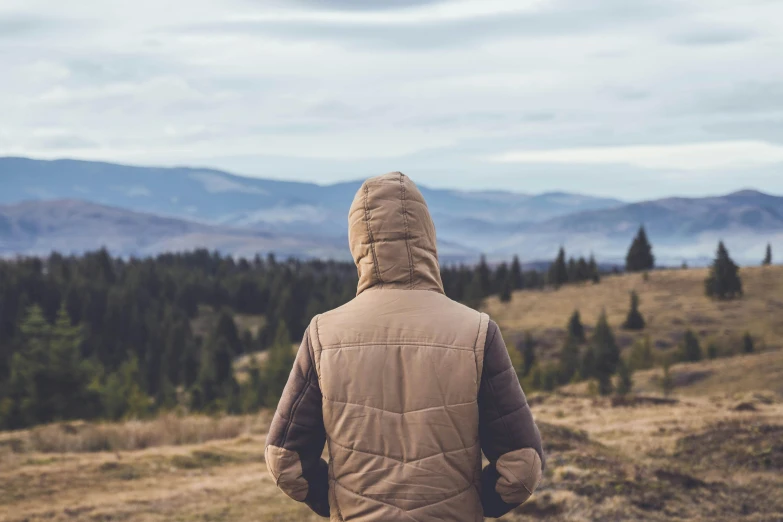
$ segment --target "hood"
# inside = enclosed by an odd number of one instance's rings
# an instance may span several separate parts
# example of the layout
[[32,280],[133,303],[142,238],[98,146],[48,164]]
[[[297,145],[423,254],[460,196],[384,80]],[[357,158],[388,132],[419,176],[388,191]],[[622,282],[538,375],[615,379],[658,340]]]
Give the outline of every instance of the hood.
[[356,194],[349,212],[349,244],[359,277],[357,295],[370,288],[386,288],[428,290],[443,293],[437,253],[435,228],[425,201],[421,193],[411,179],[398,171],[366,180]]

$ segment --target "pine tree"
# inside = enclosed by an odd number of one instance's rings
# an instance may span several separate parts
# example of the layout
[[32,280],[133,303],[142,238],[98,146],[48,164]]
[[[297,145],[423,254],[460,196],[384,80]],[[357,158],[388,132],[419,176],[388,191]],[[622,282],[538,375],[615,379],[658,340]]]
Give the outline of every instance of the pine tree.
[[557,288],[568,282],[568,268],[566,262],[565,251],[563,247],[561,247],[555,260],[550,267],[548,277],[548,283]]
[[486,259],[485,255],[481,254],[479,263],[476,268],[476,273],[480,285],[481,295],[481,299],[491,294],[493,289],[492,287],[491,272]]
[[523,274],[519,258],[516,254],[513,258],[510,269],[511,286],[513,290],[518,290],[524,288],[524,283]]
[[594,376],[598,379],[599,387],[599,393],[606,395],[612,392],[611,376],[615,373],[620,359],[620,352],[615,340],[614,335],[609,325],[605,310],[601,314],[598,321],[591,341],[591,345],[595,354],[595,365]]
[[598,284],[600,281],[600,271],[594,256],[591,254],[588,264],[588,267],[591,281],[595,284]]
[[728,252],[722,240],[718,246],[716,257],[712,265],[709,275],[705,281],[705,291],[707,296],[723,300],[737,297],[741,297],[743,293],[741,280],[739,276],[739,268],[730,257]]
[[695,362],[702,359],[702,353],[699,340],[690,328],[685,334],[679,349],[679,354],[678,358],[680,362]]
[[270,348],[268,357],[265,368],[264,375],[267,391],[264,403],[269,406],[276,405],[280,398],[288,378],[295,359],[295,355],[292,349],[292,345],[285,322],[280,321],[277,328],[273,344]]
[[766,248],[766,253],[762,263],[763,266],[768,266],[772,264],[772,253],[771,244],[768,244]]
[[639,311],[639,299],[638,295],[635,291],[631,291],[631,302],[629,311],[626,319],[622,326],[625,330],[641,330],[645,328],[645,321],[642,315]]
[[569,383],[579,371],[580,363],[580,356],[578,342],[575,338],[569,335],[566,340],[560,353],[559,370],[559,383],[564,384]]
[[654,257],[652,253],[652,248],[647,237],[645,229],[641,226],[629,249],[626,258],[626,271],[631,272],[646,271],[654,268]]
[[517,347],[518,351],[522,354],[522,362],[523,376],[527,376],[536,362],[535,342],[531,334],[529,332],[525,334],[524,341],[518,344]]
[[581,321],[580,314],[578,310],[574,310],[569,320],[567,327],[567,334],[569,338],[573,338],[577,343],[584,343],[586,340],[584,327]]
[[632,376],[633,370],[620,358],[617,369],[618,381],[616,389],[618,395],[625,396],[631,392],[633,388],[633,380]]
[[596,369],[595,352],[592,346],[588,345],[585,349],[581,357],[580,372],[580,377],[583,379],[593,379],[596,375]]
[[27,314],[19,326],[21,335],[22,349],[14,354],[11,362],[10,389],[15,411],[13,415],[19,427],[52,421],[94,417],[99,411],[98,395],[91,387],[94,375],[92,366],[81,359],[81,346],[83,342],[83,333],[80,326],[73,327],[64,305],[59,308],[54,325],[47,323],[41,308],[35,305],[28,309]]
[[749,332],[745,332],[743,339],[743,353],[752,353],[755,351],[753,339]]

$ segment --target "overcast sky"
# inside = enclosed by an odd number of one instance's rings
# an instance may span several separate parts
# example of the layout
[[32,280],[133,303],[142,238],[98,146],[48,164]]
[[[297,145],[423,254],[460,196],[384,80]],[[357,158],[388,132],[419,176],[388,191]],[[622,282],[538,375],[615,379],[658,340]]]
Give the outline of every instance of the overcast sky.
[[749,187],[783,195],[783,0],[473,0],[442,2],[427,0],[78,0],[1,0],[0,5],[0,155],[93,159],[148,165],[210,166],[248,175],[329,183],[401,169],[419,183],[439,187],[503,189],[525,192],[568,190],[635,200],[672,194],[693,195],[719,193]]

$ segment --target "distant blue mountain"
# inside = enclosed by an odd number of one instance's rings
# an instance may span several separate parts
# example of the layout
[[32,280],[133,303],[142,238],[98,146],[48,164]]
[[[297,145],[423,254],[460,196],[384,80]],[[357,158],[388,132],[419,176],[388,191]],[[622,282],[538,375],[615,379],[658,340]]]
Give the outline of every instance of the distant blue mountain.
[[[73,199],[86,200],[105,205],[217,224],[252,227],[270,231],[313,232],[340,235],[347,231],[347,210],[362,181],[323,185],[242,177],[211,169],[133,167],[107,163],[67,160],[44,161],[21,158],[0,158],[0,204],[32,200]],[[618,200],[560,193],[533,196],[500,191],[468,192],[421,187],[436,220],[445,224],[452,219],[474,218],[489,223],[536,222],[578,211],[608,208],[622,204]]]
[[[243,177],[212,169],[135,167],[104,163],[70,160],[42,161],[23,158],[0,158],[0,256],[16,253],[47,253],[53,249],[76,251],[110,245],[117,253],[138,255],[203,246],[243,255],[271,251],[286,255],[347,258],[347,211],[361,181],[324,185]],[[551,259],[562,244],[570,255],[595,255],[602,262],[621,263],[629,244],[641,223],[647,228],[658,260],[664,264],[679,264],[682,260],[701,265],[710,258],[719,239],[725,240],[734,258],[749,264],[760,260],[767,242],[773,243],[773,250],[783,252],[783,198],[751,190],[711,198],[671,198],[627,204],[618,200],[558,192],[535,195],[498,191],[463,191],[434,189],[420,185],[436,223],[441,257],[448,261],[473,260],[482,252],[492,259],[506,259],[517,253],[524,262]]]

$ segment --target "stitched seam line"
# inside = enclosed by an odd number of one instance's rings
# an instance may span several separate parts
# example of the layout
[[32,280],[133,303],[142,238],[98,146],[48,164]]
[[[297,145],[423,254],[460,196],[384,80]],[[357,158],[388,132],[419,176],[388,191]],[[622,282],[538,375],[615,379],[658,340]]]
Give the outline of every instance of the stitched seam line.
[[284,434],[282,442],[282,446],[285,447],[285,443],[292,424],[294,423],[294,417],[298,408],[307,392],[307,391],[310,386],[310,382],[311,381],[307,380],[305,386],[294,404],[291,411],[290,418],[287,424]]
[[369,213],[368,200],[369,188],[367,184],[364,185],[364,194],[365,221],[373,259],[374,270],[379,283],[382,287],[384,283],[380,275],[377,256],[375,247],[375,243],[370,226]]
[[329,398],[322,395],[323,399],[329,402],[346,405],[351,405],[380,411],[385,413],[389,413],[397,415],[401,415],[426,411],[436,409],[471,405],[476,403],[478,400],[473,400],[468,402],[438,406],[424,408],[402,412],[390,411],[385,409],[362,404],[350,402],[341,401]]
[[478,362],[477,347],[480,334],[481,333],[482,315],[483,314],[479,313],[479,323],[476,338],[474,342],[473,349],[474,359],[476,371],[477,380],[477,384],[480,389],[480,372]]
[[418,462],[439,456],[462,451],[467,451],[473,448],[479,444],[478,440],[468,447],[440,452],[429,456],[411,460],[406,460],[402,458],[392,456],[370,451],[360,449],[347,446],[330,439],[333,444],[347,450],[389,459],[404,464],[409,464]]
[[363,342],[340,344],[335,344],[322,346],[321,351],[345,348],[357,348],[377,346],[389,346],[412,347],[427,347],[451,349],[462,351],[475,351],[475,347],[454,345],[442,343],[432,343],[409,341],[381,341],[377,342]]
[[409,516],[413,512],[422,509],[431,507],[453,499],[469,490],[474,486],[471,484],[467,487],[445,498],[434,503],[424,505],[410,510],[406,510],[387,502],[376,498],[359,493],[345,486],[336,479],[335,478],[335,483],[347,491],[360,497],[392,507],[404,513]]
[[415,520],[408,512],[397,506],[385,501],[361,494],[351,489],[346,487],[336,479],[334,481],[335,485],[340,487],[349,492],[361,498],[370,500],[393,508],[399,511],[411,520]]
[[409,288],[413,289],[413,263],[409,240],[409,231],[405,196],[404,175],[400,173],[401,200],[405,234],[405,242],[408,254],[409,268]]

